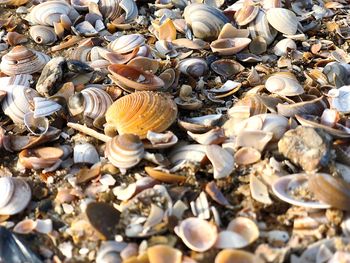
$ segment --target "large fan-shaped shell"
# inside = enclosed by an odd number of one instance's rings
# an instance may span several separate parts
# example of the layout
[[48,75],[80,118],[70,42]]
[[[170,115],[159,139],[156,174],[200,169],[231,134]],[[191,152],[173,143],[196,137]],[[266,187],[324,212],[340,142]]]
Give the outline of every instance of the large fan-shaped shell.
[[221,29],[225,24],[229,22],[225,15],[218,9],[208,5],[199,3],[195,3],[187,6],[184,11],[184,16],[187,24],[191,26],[193,33],[197,38],[204,39],[216,39],[220,33]]
[[85,109],[84,110],[84,115],[92,119],[95,119],[99,117],[104,116],[106,112],[109,107],[113,102],[113,101],[109,94],[105,91],[99,88],[90,87],[85,89],[81,92],[83,94],[84,98]]
[[49,56],[48,56],[43,53],[37,51],[31,50],[23,46],[15,46],[12,50],[2,57],[2,62],[1,60],[0,68],[2,72],[8,75],[26,74],[30,74],[41,71],[46,63],[50,60]]
[[140,34],[132,34],[128,35],[124,35],[111,42],[108,47],[115,52],[123,54],[126,53],[133,51],[135,48],[141,46],[145,44],[145,38]]
[[119,99],[110,106],[106,114],[106,118],[107,124],[111,126],[118,131],[119,134],[129,133],[138,135],[142,139],[146,138],[148,131],[161,132],[165,131],[175,120],[177,115],[177,107],[173,100],[162,93],[145,91],[143,92],[137,92],[123,97]]
[[272,8],[267,11],[267,19],[270,25],[283,34],[292,35],[296,34],[298,26],[298,20],[294,12],[284,8]]
[[33,40],[37,43],[43,45],[50,45],[57,41],[57,36],[53,28],[48,26],[36,25],[31,27],[30,28],[29,33]]

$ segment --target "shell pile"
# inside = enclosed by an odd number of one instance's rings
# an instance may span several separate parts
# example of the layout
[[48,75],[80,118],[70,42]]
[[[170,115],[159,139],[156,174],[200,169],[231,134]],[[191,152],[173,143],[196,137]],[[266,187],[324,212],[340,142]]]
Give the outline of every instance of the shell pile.
[[0,261],[6,262],[225,263],[277,263],[350,262],[350,3],[346,0],[158,0],[154,1],[110,0],[0,0],[0,242]]

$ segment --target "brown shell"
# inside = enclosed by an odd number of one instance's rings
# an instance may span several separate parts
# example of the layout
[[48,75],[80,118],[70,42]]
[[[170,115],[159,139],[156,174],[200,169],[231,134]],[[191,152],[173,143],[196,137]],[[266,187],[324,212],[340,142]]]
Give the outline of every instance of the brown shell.
[[43,148],[31,149],[26,149],[20,152],[19,157],[19,162],[25,167],[31,169],[41,169],[50,167],[54,165],[63,155],[63,150],[59,148],[55,147],[41,147]]
[[146,91],[141,92],[136,92],[125,96],[119,99],[112,104],[107,111],[106,116],[107,124],[116,130],[121,134],[129,133],[137,135],[142,139],[146,139],[148,130],[155,132],[163,132],[174,122],[177,116],[177,106],[171,98],[162,93]]
[[174,174],[169,173],[159,170],[157,170],[153,168],[148,166],[149,167],[145,167],[145,172],[146,170],[147,174],[153,178],[162,182],[171,183],[178,183],[183,182],[187,179],[185,178],[187,177]]

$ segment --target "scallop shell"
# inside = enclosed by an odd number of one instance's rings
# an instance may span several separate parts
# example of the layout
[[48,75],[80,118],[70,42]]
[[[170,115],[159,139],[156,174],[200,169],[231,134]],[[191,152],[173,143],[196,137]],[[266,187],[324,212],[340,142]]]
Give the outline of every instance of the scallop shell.
[[262,263],[262,262],[258,257],[251,253],[244,251],[232,249],[224,249],[217,254],[215,258],[215,263],[233,263],[231,262],[240,263]]
[[167,245],[157,245],[149,248],[148,247],[147,254],[150,262],[153,263],[181,263],[182,261],[182,252],[179,250],[171,247]]
[[119,99],[110,106],[106,114],[106,120],[108,124],[118,131],[119,134],[131,133],[137,135],[142,139],[146,138],[148,131],[161,132],[165,131],[175,120],[177,116],[177,107],[173,100],[165,95],[166,94],[144,91],[142,92],[137,92],[123,97]]
[[37,51],[31,50],[23,46],[15,46],[12,50],[2,57],[2,62],[1,60],[0,68],[2,72],[8,75],[26,74],[30,74],[41,71],[46,63],[50,60],[49,56],[48,56],[43,53]]
[[30,26],[29,33],[30,35],[33,40],[37,43],[41,45],[50,45],[56,42],[57,41],[57,37],[55,32],[53,28],[48,26],[36,25],[31,27]]
[[299,83],[296,78],[292,73],[284,72],[280,72],[274,74],[267,79],[265,85],[266,88],[269,92],[277,94],[281,96],[295,96],[300,95],[304,93],[304,89],[303,88]]
[[205,4],[198,3],[194,3],[187,6],[184,11],[184,16],[186,23],[190,25],[192,29],[194,36],[201,39],[206,39],[211,40],[217,38],[222,28],[225,24],[229,22],[225,15],[218,9]]
[[193,250],[198,252],[202,252],[206,251],[212,247],[215,243],[217,239],[217,235],[218,235],[216,226],[212,224],[205,220],[194,217],[191,217],[184,220],[174,229],[176,234],[180,237],[187,247]]
[[64,153],[62,149],[55,147],[41,147],[43,148],[30,149],[26,149],[20,152],[19,155],[19,161],[25,168],[32,169],[36,169],[34,170],[48,168],[52,166],[62,157]]
[[25,114],[30,111],[30,107],[34,97],[39,97],[40,95],[33,89],[24,86],[18,85],[10,85],[2,88],[7,94],[6,98],[2,102],[2,108],[5,114],[11,118],[14,123],[23,124],[23,119]]
[[73,155],[74,163],[79,163],[94,164],[99,162],[100,160],[99,155],[96,149],[92,144],[88,143],[82,143],[84,144],[79,144],[75,145],[73,151]]
[[137,47],[143,46],[145,43],[145,38],[140,34],[131,34],[129,35],[124,35],[111,42],[108,47],[115,52],[122,54],[128,53],[132,51]]
[[219,39],[212,42],[210,46],[213,52],[215,52],[221,55],[225,55],[226,56],[235,54],[241,51],[247,47],[251,41],[251,39],[247,38],[235,38],[233,39]]
[[275,55],[276,54],[278,56],[286,56],[289,49],[290,50],[296,50],[297,48],[297,46],[294,40],[287,38],[285,39],[283,39],[278,42],[273,49]]
[[144,148],[142,143],[138,136],[131,134],[123,134],[121,135],[116,135],[113,139],[106,143],[105,155],[112,164],[117,167],[123,169],[127,169],[131,168],[135,166],[140,162],[144,155]]
[[178,67],[181,73],[192,76],[192,77],[197,78],[203,76],[208,70],[208,66],[205,60],[200,58],[188,58],[179,62]]
[[253,38],[257,38],[255,37],[262,36],[265,40],[268,46],[269,45],[274,41],[274,40],[277,35],[277,31],[272,27],[269,25],[265,12],[261,11],[260,11],[257,16],[255,20],[249,24],[248,28],[251,36]]
[[125,13],[125,23],[128,23],[136,19],[138,15],[138,9],[136,4],[135,1],[131,0],[100,0],[99,5],[101,12],[106,19],[113,20],[119,17],[124,13]]
[[287,9],[281,8],[271,8],[266,12],[267,19],[270,25],[280,32],[287,35],[295,35],[297,31],[298,25],[299,23],[295,13]]
[[112,80],[117,84],[128,91],[133,90],[155,90],[159,89],[164,86],[164,81],[159,78],[152,73],[146,72],[134,67],[126,65],[113,64],[108,67],[108,69],[112,74]]
[[104,116],[107,111],[107,110],[113,102],[113,101],[109,94],[105,91],[99,88],[90,87],[81,91],[82,94],[84,98],[84,116],[86,116],[92,119],[96,119],[96,118]]
[[6,177],[0,177],[0,192],[2,193],[2,197],[0,201],[0,215],[12,215],[17,214],[24,210],[27,206],[31,199],[31,190],[27,182],[20,178]]

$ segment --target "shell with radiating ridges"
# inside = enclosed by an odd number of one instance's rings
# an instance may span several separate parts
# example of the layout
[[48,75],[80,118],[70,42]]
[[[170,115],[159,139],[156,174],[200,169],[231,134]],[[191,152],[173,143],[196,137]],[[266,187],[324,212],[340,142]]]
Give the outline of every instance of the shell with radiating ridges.
[[129,35],[124,35],[120,37],[113,41],[109,44],[109,48],[115,52],[123,54],[128,53],[132,51],[137,47],[144,45],[146,40],[145,39],[141,34],[131,34]]
[[36,25],[31,27],[30,26],[29,33],[30,35],[33,40],[37,43],[43,45],[50,45],[57,41],[57,36],[53,28],[48,26]]
[[29,74],[41,71],[46,63],[50,60],[50,57],[43,53],[37,51],[31,50],[23,46],[15,46],[12,50],[2,57],[2,62],[1,60],[0,68],[2,72],[8,75]]
[[0,201],[0,215],[13,215],[18,213],[24,210],[30,201],[31,199],[31,190],[27,182],[20,178],[6,177],[0,177],[0,189],[2,197]]
[[84,100],[84,116],[86,116],[92,119],[95,119],[99,117],[104,116],[106,112],[109,107],[113,102],[113,101],[109,94],[105,91],[99,88],[90,87],[85,89],[80,92],[83,94]]
[[177,116],[177,107],[174,101],[163,93],[144,91],[127,95],[119,99],[112,104],[107,111],[106,116],[107,124],[111,126],[118,131],[119,134],[131,133],[137,135],[142,139],[146,138],[148,130],[155,132],[163,132],[174,122]]
[[201,39],[216,39],[220,33],[221,29],[225,24],[229,22],[225,15],[218,9],[205,4],[198,3],[194,3],[187,6],[184,11],[184,16],[186,23],[190,25],[192,29],[194,36]]

